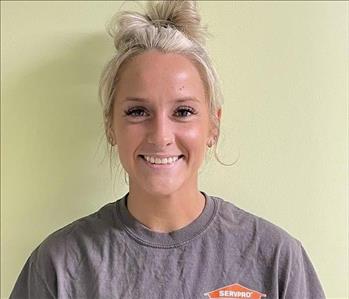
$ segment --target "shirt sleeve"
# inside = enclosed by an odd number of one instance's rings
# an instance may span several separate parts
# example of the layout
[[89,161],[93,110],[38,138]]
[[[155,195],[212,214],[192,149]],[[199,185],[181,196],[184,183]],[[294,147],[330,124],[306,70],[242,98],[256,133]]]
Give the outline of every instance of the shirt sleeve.
[[287,282],[281,299],[300,299],[298,298],[306,299],[326,299],[325,294],[316,273],[314,268],[306,252],[301,243],[297,242],[299,246],[298,246],[294,261],[291,269],[290,270],[289,280]]
[[32,255],[27,261],[22,270],[20,274],[10,295],[9,299],[53,299],[58,297],[54,295],[53,291],[49,286],[45,280],[45,278],[41,275],[37,269]]

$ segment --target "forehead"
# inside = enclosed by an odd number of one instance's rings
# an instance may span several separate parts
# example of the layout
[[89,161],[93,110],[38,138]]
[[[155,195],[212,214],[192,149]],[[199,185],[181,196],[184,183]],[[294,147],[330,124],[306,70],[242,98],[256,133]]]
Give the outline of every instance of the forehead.
[[135,56],[122,68],[117,85],[117,98],[121,97],[134,96],[153,98],[162,97],[166,98],[177,97],[195,97],[205,101],[205,95],[204,86],[197,68],[190,59],[183,55],[171,53],[162,53],[156,50],[152,50],[136,56]]

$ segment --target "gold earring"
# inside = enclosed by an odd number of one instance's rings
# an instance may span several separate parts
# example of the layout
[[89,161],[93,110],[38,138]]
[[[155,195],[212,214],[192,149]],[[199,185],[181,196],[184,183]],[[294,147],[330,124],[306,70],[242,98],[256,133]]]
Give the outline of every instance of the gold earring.
[[207,144],[210,149],[214,144],[215,144],[217,140],[217,136],[214,136],[212,139],[211,137]]

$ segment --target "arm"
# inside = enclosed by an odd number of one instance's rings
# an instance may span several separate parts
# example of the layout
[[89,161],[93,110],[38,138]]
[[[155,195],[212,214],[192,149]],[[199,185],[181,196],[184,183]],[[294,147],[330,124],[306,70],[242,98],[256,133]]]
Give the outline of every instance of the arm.
[[291,263],[292,267],[289,270],[289,278],[286,282],[283,292],[279,298],[286,299],[296,299],[300,298],[305,299],[326,299],[325,295],[320,282],[318,278],[314,268],[308,256],[301,243],[297,242],[298,243],[298,247],[293,258],[295,259]]
[[57,298],[45,279],[40,273],[36,267],[34,257],[35,251],[32,256],[28,259],[21,272],[10,295],[9,299],[52,299]]

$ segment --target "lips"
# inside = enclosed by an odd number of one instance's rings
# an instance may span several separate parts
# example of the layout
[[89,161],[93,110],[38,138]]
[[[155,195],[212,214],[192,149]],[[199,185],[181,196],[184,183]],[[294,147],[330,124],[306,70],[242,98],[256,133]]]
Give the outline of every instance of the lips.
[[178,161],[180,159],[184,157],[184,155],[171,155],[165,156],[147,155],[140,155],[141,158],[148,163],[152,165],[164,166],[165,165],[171,165]]

